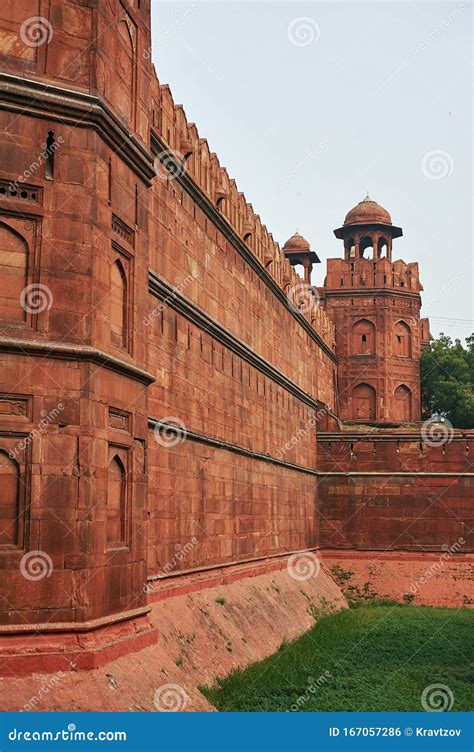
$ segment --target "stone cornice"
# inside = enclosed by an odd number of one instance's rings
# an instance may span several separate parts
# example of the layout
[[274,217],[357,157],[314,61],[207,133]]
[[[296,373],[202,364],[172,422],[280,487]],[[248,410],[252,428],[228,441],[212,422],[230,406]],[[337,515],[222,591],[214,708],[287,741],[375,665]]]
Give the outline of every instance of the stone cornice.
[[332,361],[337,364],[337,357],[325,341],[313,328],[307,320],[289,301],[285,293],[236,232],[232,226],[192,178],[187,171],[183,169],[179,160],[175,158],[173,152],[159,136],[152,131],[151,136],[151,147],[154,154],[169,166],[174,165],[173,177],[203,211],[213,224],[256,273],[284,306]]
[[443,472],[399,471],[388,472],[354,471],[341,472],[326,471],[318,471],[318,476],[322,478],[327,476],[330,477],[334,476],[339,477],[378,477],[382,478],[401,477],[450,477],[455,478],[474,477],[474,473],[470,472]]
[[316,410],[321,408],[321,402],[314,398],[303,390],[265,359],[257,354],[243,342],[211,317],[187,298],[179,291],[171,286],[164,280],[151,271],[149,277],[149,289],[151,293],[201,329],[206,331],[225,347],[233,352],[273,381],[281,386],[298,399]]
[[185,428],[168,421],[149,417],[148,422],[150,428],[161,430],[169,435],[170,431],[183,439],[206,444],[217,449],[221,449],[253,459],[284,467],[296,471],[315,476],[319,475],[315,469],[303,466],[283,460],[271,455],[253,451],[241,445],[236,444]]
[[[355,431],[345,430],[339,432],[323,431],[318,431],[318,442],[347,442],[364,441],[369,442],[373,441],[382,442],[405,441],[420,441],[421,437],[421,423],[419,430],[393,432],[389,433],[386,429],[383,434],[379,433],[380,429],[371,433],[363,433]],[[474,439],[474,429],[454,429],[455,431],[450,441],[465,441],[469,439]]]
[[52,120],[78,127],[93,127],[108,144],[143,181],[149,187],[155,174],[153,156],[137,138],[130,132],[105,101],[99,97],[75,90],[67,89],[43,82],[0,72],[0,109],[23,113],[30,116]]
[[0,337],[0,352],[18,355],[35,356],[71,361],[88,362],[124,375],[144,384],[149,385],[155,381],[155,377],[139,367],[90,346],[50,341],[36,340],[32,341],[18,338]]
[[337,288],[322,288],[324,300],[331,297],[339,297],[343,298],[354,297],[366,297],[371,298],[376,295],[379,298],[390,298],[394,296],[408,299],[415,300],[421,304],[421,297],[420,292],[409,290],[405,288],[398,288],[376,287],[364,286],[362,290],[360,287],[347,287]]

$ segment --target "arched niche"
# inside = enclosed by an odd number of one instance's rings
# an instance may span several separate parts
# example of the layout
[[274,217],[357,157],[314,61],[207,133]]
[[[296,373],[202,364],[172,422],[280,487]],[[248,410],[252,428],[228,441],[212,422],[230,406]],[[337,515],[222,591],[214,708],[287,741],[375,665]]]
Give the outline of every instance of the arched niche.
[[376,420],[376,391],[372,386],[366,383],[361,383],[354,387],[352,394],[352,419],[361,421],[366,420]]
[[361,319],[353,325],[351,336],[351,350],[352,354],[360,355],[375,354],[375,336],[376,332],[375,325],[370,321],[366,319]]
[[127,349],[127,318],[128,302],[127,279],[125,269],[120,259],[117,258],[111,265],[110,282],[110,337],[112,345],[119,348]]
[[0,322],[15,323],[23,323],[26,319],[26,311],[21,303],[23,291],[27,284],[28,262],[28,246],[24,237],[4,223],[0,222]]
[[13,546],[18,544],[19,532],[20,496],[20,474],[19,467],[16,461],[10,457],[5,452],[0,450],[0,546]]
[[393,351],[395,356],[408,358],[412,356],[412,334],[409,325],[403,321],[399,321],[394,325],[393,344]]
[[401,422],[409,422],[412,418],[412,393],[408,386],[401,384],[394,390],[394,420]]
[[115,45],[115,54],[114,69],[116,76],[114,89],[111,89],[111,94],[119,111],[126,119],[129,123],[133,123],[133,116],[135,100],[135,48],[133,35],[135,30],[132,24],[123,19],[119,21],[117,28],[118,34],[118,44]]
[[107,548],[113,548],[120,547],[125,545],[126,532],[126,473],[124,465],[119,455],[115,454],[111,459],[108,467],[107,490],[106,519],[106,532]]

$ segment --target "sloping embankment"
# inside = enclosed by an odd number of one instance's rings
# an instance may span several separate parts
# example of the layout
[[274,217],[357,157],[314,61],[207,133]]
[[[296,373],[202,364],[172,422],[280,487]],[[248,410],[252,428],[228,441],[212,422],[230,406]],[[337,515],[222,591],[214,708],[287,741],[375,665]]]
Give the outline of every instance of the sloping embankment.
[[90,671],[35,675],[21,678],[0,677],[0,706],[1,710],[150,711],[156,711],[155,699],[161,708],[195,711],[214,710],[197,688],[201,685],[211,685],[217,676],[226,676],[238,667],[245,667],[277,651],[282,642],[293,640],[313,626],[318,613],[347,607],[346,602],[331,575],[323,566],[317,575],[306,579],[296,579],[287,572],[286,559],[281,559],[279,570],[246,576],[226,584],[215,584],[205,589],[165,598],[154,603],[151,618],[158,631],[158,644],[114,660],[102,668]]

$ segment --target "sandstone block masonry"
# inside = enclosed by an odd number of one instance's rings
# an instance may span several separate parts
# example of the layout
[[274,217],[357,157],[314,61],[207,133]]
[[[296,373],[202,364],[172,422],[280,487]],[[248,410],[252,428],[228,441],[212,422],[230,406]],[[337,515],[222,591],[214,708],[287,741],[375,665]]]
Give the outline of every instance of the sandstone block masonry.
[[[158,78],[150,59],[150,0],[6,0],[0,10],[0,119],[2,128],[0,190],[0,471],[0,671],[43,669],[53,665],[89,668],[157,638],[148,618],[150,583],[181,572],[198,573],[213,567],[267,559],[317,547],[321,531],[316,512],[318,496],[317,416],[339,411],[337,328],[340,324],[331,283],[317,306],[315,291],[306,290],[312,305],[294,304],[302,282],[250,204]],[[398,415],[415,417],[419,407],[417,384],[419,287],[413,269],[413,346],[399,370]],[[388,379],[372,386],[366,379],[354,396],[356,419],[391,419]],[[406,296],[397,290],[397,320],[385,316],[386,328],[405,317]],[[365,338],[377,324],[368,310]],[[355,241],[359,253],[367,247],[363,236]],[[346,395],[350,368],[342,373]],[[397,233],[388,226],[383,237],[391,239]],[[377,215],[375,244],[382,238]],[[385,373],[394,363],[384,360]]]

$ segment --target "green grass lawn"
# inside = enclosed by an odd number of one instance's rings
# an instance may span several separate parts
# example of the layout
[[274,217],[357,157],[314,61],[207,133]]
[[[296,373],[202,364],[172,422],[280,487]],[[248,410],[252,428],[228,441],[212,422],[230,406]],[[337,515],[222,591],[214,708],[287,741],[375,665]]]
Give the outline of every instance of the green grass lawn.
[[200,689],[219,711],[423,711],[421,696],[424,689],[434,684],[446,685],[454,698],[451,711],[466,711],[472,709],[473,684],[473,638],[474,614],[467,609],[452,609],[406,606],[371,605],[342,611],[322,618],[311,630],[291,644],[282,646],[279,652],[262,661],[217,682],[216,687]]

